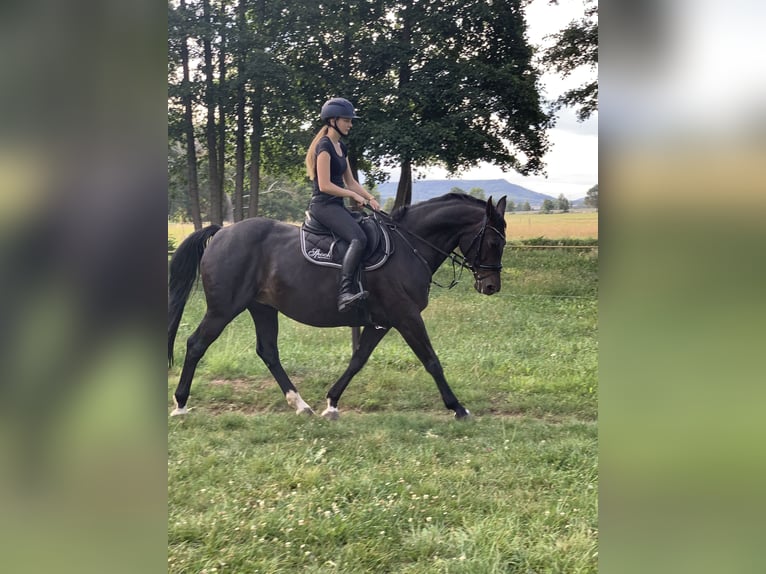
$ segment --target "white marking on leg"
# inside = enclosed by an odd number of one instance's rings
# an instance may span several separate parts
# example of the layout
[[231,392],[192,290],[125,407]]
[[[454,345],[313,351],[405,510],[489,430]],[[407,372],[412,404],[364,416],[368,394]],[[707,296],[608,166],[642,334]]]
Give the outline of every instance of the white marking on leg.
[[339,417],[339,410],[335,407],[331,406],[329,398],[328,401],[328,405],[326,409],[322,412],[321,416],[330,420],[337,420]]
[[182,407],[179,407],[177,399],[174,396],[174,402],[176,406],[176,408],[171,412],[170,416],[176,416],[188,414],[189,411],[187,410],[186,406]]
[[287,401],[290,406],[296,409],[296,414],[314,414],[313,410],[300,396],[298,392],[292,391],[288,391],[285,396]]

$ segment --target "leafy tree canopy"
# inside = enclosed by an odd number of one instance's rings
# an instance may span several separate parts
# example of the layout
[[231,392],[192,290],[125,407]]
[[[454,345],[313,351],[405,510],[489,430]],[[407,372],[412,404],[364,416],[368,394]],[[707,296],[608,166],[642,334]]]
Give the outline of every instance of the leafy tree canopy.
[[[595,71],[598,65],[598,4],[596,0],[585,0],[584,17],[571,22],[560,32],[551,36],[556,42],[544,52],[542,59],[543,64],[562,76],[567,77],[576,69],[586,65]],[[569,90],[559,97],[554,104],[554,111],[568,105],[577,108],[577,115],[579,122],[587,119],[598,109],[598,80],[594,79]],[[558,0],[550,0],[549,4],[559,4]]]
[[[318,116],[322,103],[331,96],[343,96],[354,102],[361,116],[350,133],[349,160],[353,170],[363,170],[370,186],[385,179],[384,167],[402,166],[402,174],[411,194],[412,168],[442,165],[454,174],[485,161],[523,174],[544,173],[543,158],[550,148],[547,132],[552,125],[552,112],[544,110],[533,47],[526,42],[525,0],[496,2],[453,0],[404,2],[400,0],[326,0],[322,2],[250,0],[185,0],[168,4],[168,105],[169,139],[188,146],[181,134],[195,133],[198,163],[179,164],[179,170],[200,170],[200,205],[216,191],[216,207],[221,193],[235,196],[237,206],[250,191],[250,210],[268,207],[255,201],[268,174],[302,182],[301,166],[307,145],[320,126]],[[192,67],[189,80],[183,80],[180,69],[187,61]],[[182,185],[191,178],[179,173],[172,185]]]

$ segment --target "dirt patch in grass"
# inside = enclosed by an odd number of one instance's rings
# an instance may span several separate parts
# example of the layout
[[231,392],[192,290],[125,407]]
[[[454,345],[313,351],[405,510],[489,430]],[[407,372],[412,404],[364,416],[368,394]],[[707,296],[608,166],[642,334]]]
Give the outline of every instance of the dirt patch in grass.
[[246,415],[260,415],[270,413],[279,412],[277,408],[254,404],[247,404],[240,402],[213,402],[199,407],[199,411],[212,415],[219,415],[227,413],[236,413]]
[[255,388],[257,389],[265,387],[265,381],[261,382],[239,378],[241,379],[214,379],[208,383],[212,385],[225,386],[230,386],[236,391],[244,391],[246,390],[251,391]]
[[[239,393],[243,392],[251,394],[256,392],[265,391],[269,391],[276,388],[278,389],[278,385],[274,379],[269,377],[261,377],[257,378],[213,379],[207,384],[219,386],[229,386],[235,391]],[[290,376],[293,383],[300,389],[302,381],[300,377]]]

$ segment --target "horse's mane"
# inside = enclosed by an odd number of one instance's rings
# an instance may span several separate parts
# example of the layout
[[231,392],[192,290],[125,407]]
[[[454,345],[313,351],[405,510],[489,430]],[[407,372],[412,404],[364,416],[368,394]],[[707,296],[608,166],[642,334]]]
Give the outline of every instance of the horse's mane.
[[392,212],[391,217],[396,221],[401,221],[410,210],[432,207],[437,204],[443,203],[455,200],[461,201],[479,206],[484,206],[487,202],[464,193],[451,192],[444,195],[436,197],[426,201],[418,203],[414,205],[399,207]]

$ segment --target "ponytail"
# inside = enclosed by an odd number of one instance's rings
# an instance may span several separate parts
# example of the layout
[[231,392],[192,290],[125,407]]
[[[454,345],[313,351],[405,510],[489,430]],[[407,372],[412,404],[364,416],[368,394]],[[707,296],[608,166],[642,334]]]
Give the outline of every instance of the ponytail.
[[326,136],[329,131],[329,126],[324,126],[316,135],[312,141],[308,149],[305,161],[307,175],[312,182],[315,178],[316,172],[316,148],[320,139],[325,136]]

